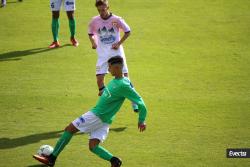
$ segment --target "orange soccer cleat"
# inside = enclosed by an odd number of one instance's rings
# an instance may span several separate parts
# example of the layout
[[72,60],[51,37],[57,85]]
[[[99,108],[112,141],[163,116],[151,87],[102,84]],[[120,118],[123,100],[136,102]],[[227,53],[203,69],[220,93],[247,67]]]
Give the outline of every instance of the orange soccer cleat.
[[70,40],[73,46],[77,47],[79,45],[78,41],[74,38],[71,38]]
[[44,164],[48,166],[53,167],[55,163],[56,162],[51,160],[49,159],[51,158],[38,155],[33,155],[33,158]]
[[55,41],[53,42],[49,45],[49,49],[50,47],[51,49],[59,47],[60,45],[59,41]]

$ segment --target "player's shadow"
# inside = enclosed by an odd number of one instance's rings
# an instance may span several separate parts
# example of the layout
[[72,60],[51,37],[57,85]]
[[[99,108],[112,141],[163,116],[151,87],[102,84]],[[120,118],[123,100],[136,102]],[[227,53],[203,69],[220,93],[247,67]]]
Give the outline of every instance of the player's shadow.
[[111,133],[112,131],[115,132],[121,132],[125,130],[126,130],[127,127],[121,127],[117,128],[110,128]]
[[[4,53],[0,53],[0,61],[16,61],[21,60],[21,57],[32,55],[45,52],[51,51],[59,48],[51,49],[50,49],[46,47],[47,48],[37,48],[24,50],[18,51],[13,51]],[[65,46],[70,46],[70,44],[65,44],[58,48],[67,47]]]
[[47,165],[39,164],[35,164],[37,165],[30,165],[26,167],[47,167]]
[[21,137],[17,138],[9,139],[11,138],[0,138],[0,149],[6,149],[15,148],[20,146],[24,146],[25,145],[39,142],[40,140],[44,140],[48,139],[57,138],[59,137],[62,130],[58,131],[56,131],[43,133],[35,134]]
[[22,0],[8,0],[7,3],[7,4],[12,3],[19,3],[24,1]]
[[[46,140],[55,138],[59,138],[63,130],[59,130],[61,131],[56,131],[43,133],[35,134],[21,137],[17,138],[9,139],[11,138],[0,138],[0,150],[3,149],[9,149],[18,147],[23,146],[34,143],[36,143],[42,140]],[[118,128],[111,128],[110,131],[113,132],[120,132],[124,131],[127,127],[120,127]],[[83,133],[78,133],[75,135],[79,135]]]

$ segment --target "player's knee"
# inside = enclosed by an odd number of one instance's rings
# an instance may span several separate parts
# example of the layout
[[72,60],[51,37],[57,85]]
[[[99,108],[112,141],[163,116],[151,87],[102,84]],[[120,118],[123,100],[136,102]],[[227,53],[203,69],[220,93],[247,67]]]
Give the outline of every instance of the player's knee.
[[76,129],[72,123],[68,125],[64,130],[73,134],[77,132],[79,130],[77,129]]
[[52,16],[54,19],[58,19],[59,17],[59,11],[53,11]]
[[67,13],[68,19],[74,19],[74,11],[68,11]]
[[89,142],[89,149],[92,153],[99,144],[101,142],[97,139],[91,139]]
[[124,73],[124,76],[127,77],[128,77],[128,73]]
[[92,152],[94,152],[95,148],[99,145],[97,144],[93,145],[89,145],[89,150]]
[[92,152],[94,152],[94,148],[97,146],[89,146],[89,150]]

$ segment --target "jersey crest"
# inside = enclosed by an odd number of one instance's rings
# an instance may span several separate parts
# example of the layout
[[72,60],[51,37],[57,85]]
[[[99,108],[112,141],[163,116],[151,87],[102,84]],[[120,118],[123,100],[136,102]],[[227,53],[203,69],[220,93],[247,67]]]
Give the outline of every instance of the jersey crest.
[[106,87],[104,93],[103,91],[103,96],[107,97],[105,98],[110,98],[111,96],[111,94],[108,88],[109,87]]

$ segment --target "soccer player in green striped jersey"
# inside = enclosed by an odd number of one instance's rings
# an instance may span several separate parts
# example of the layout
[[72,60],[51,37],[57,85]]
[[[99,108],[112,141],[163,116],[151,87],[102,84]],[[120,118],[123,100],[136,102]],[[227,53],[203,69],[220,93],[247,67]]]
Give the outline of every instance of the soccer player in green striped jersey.
[[108,59],[109,71],[115,78],[109,82],[105,88],[103,93],[100,97],[95,107],[94,107],[89,111],[76,119],[66,127],[64,132],[58,141],[52,153],[49,157],[45,157],[37,155],[33,156],[35,159],[49,166],[54,166],[56,160],[61,151],[62,151],[69,142],[74,134],[80,131],[81,132],[89,134],[89,148],[91,152],[92,152],[101,158],[110,162],[112,167],[120,167],[122,163],[121,159],[115,156],[107,150],[101,146],[99,144],[105,140],[108,135],[109,129],[116,114],[119,110],[123,103],[126,98],[132,101],[138,105],[139,114],[138,119],[138,128],[141,133],[146,129],[146,125],[145,120],[147,114],[147,110],[143,100],[141,96],[136,92],[128,78],[123,76],[123,58],[119,56],[116,56]]

